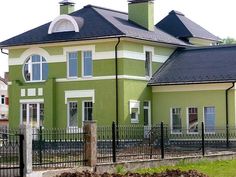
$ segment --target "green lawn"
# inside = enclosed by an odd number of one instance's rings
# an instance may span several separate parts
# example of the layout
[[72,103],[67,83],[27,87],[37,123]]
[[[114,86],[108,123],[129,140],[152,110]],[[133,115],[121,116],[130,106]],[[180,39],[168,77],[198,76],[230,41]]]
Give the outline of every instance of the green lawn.
[[208,175],[210,177],[236,177],[236,160],[220,161],[214,161],[214,162],[203,160],[205,161],[201,161],[194,163],[189,163],[182,161],[175,166],[163,166],[158,168],[142,169],[141,169],[136,172],[141,173],[147,173],[162,172],[166,170],[167,169],[179,169],[185,171],[186,171],[194,169],[198,171]]

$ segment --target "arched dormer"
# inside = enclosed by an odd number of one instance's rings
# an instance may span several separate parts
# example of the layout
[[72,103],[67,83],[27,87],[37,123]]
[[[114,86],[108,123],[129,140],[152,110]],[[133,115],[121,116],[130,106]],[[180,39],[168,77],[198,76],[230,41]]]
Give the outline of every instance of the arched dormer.
[[61,32],[68,32],[70,31],[79,32],[79,25],[77,21],[76,22],[75,18],[69,15],[61,15],[59,16],[51,22],[50,26],[49,27],[48,34],[56,33]]

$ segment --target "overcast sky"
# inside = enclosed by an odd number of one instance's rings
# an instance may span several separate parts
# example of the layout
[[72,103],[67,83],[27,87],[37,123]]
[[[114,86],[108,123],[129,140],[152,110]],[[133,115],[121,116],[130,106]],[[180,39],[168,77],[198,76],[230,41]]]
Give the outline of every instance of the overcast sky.
[[[155,22],[159,21],[163,18],[172,10],[176,10],[182,12],[186,16],[200,25],[214,34],[222,38],[231,37],[236,38],[236,1],[234,0],[162,0],[155,0]],[[1,2],[0,7],[0,41],[7,39],[50,21],[51,21],[59,15],[59,7],[58,3],[61,0],[6,0]],[[79,9],[88,4],[96,5],[121,11],[128,12],[128,7],[127,0],[74,0],[75,4],[75,10]],[[2,76],[4,71],[8,71],[7,60],[7,56],[0,54],[0,75]]]

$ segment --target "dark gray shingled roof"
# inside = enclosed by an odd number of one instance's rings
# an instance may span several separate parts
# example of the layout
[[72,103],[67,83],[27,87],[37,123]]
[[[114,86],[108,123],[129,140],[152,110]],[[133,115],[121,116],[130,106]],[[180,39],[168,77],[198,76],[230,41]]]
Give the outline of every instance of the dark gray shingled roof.
[[198,38],[211,40],[214,41],[220,41],[220,38],[214,35],[199,25],[189,19],[183,14],[181,12],[175,11],[173,10],[163,19],[158,23],[156,25],[157,27],[170,34],[180,39],[182,39],[192,37]]
[[4,41],[0,43],[0,47],[18,46],[21,45],[37,44],[57,42],[74,41],[85,40],[101,38],[108,38],[121,36],[134,38],[153,41],[156,42],[171,44],[182,46],[187,45],[186,43],[168,34],[157,28],[156,27],[154,32],[149,31],[129,21],[128,20],[128,14],[126,13],[116,11],[95,6],[88,5],[82,9],[74,12],[70,14],[73,18],[78,19],[78,18],[83,19],[83,23],[82,27],[79,32],[64,32],[58,33],[48,34],[48,30],[50,23],[47,23],[43,25],[19,35]]
[[236,81],[236,45],[231,46],[223,46],[207,47],[187,49],[178,49],[162,66],[153,76],[151,80],[149,81],[149,85],[177,85],[182,84],[201,83],[228,82],[232,82]]

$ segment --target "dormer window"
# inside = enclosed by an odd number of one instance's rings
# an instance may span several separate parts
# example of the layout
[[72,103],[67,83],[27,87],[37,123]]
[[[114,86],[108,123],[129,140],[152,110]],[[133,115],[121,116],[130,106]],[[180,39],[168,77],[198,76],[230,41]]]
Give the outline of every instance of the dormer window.
[[28,57],[25,63],[23,70],[24,77],[26,81],[43,81],[47,80],[48,76],[48,65],[45,58],[39,55],[30,55],[32,56]]
[[60,16],[56,18],[56,19],[52,21],[49,27],[48,34],[63,32],[71,32],[71,31],[75,32],[79,32],[79,27],[82,27],[83,23],[83,19],[79,17],[75,17],[68,15],[60,15]]

